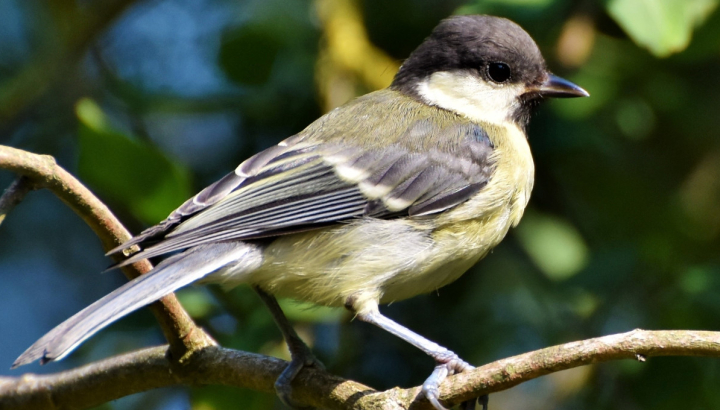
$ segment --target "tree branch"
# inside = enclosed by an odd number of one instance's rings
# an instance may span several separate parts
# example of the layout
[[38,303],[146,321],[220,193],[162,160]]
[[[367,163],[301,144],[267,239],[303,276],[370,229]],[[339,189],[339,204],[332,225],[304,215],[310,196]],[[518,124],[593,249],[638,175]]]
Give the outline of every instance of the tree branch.
[[[182,366],[166,359],[167,346],[150,348],[100,361],[75,369],[51,375],[37,375],[27,374],[17,378],[0,378],[0,408],[25,409],[89,408],[111,400],[151,389],[176,385],[198,385],[217,384],[250,389],[269,393],[274,392],[274,382],[287,365],[286,361],[257,354],[216,347],[209,347],[197,352]],[[308,403],[321,408],[339,409],[355,398],[373,390],[366,386],[331,375],[326,372],[306,368],[295,381],[294,397],[303,403]]]
[[[272,392],[274,382],[287,363],[279,359],[217,347],[209,347],[197,352],[186,364],[181,366],[165,359],[166,347],[155,347],[101,361],[73,370],[46,376],[27,375],[17,378],[0,378],[0,407],[17,409],[58,408],[88,408],[113,399],[155,388],[177,385],[195,385],[216,384]],[[481,395],[505,390],[526,381],[551,373],[584,365],[622,359],[644,360],[654,356],[703,356],[720,357],[720,332],[698,331],[635,331],[559,345],[500,360],[447,379],[441,387],[441,399],[445,405],[451,406]],[[294,384],[293,396],[301,403],[325,409],[431,409],[430,404],[420,395],[421,387],[391,389],[383,392],[377,392],[364,385],[343,379],[315,369],[304,369]]]
[[[34,188],[45,188],[51,191],[84,220],[100,239],[105,250],[112,249],[131,238],[130,234],[106,206],[75,178],[56,163],[53,157],[45,155],[39,155],[6,146],[0,146],[0,168],[14,172],[28,179]],[[150,306],[170,344],[173,357],[181,360],[197,349],[216,344],[202,329],[198,328],[172,293]],[[126,276],[131,279],[152,269],[152,265],[147,261],[142,261],[122,269]],[[13,194],[13,199],[22,199]],[[13,192],[13,185],[8,192]]]
[[507,389],[524,382],[547,374],[585,365],[623,359],[631,359],[645,362],[649,357],[664,356],[693,356],[720,357],[720,332],[684,330],[670,331],[648,331],[637,329],[629,332],[563,344],[496,361],[469,372],[456,375],[443,385],[441,390],[442,398],[448,403],[460,403],[470,398]]

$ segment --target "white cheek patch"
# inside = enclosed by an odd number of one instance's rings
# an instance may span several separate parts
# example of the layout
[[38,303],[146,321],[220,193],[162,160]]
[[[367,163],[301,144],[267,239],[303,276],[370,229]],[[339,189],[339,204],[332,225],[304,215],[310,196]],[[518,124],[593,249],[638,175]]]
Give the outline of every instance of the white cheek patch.
[[428,103],[465,116],[474,121],[501,124],[507,122],[512,114],[520,106],[519,97],[524,91],[524,87],[518,84],[508,85],[497,84],[485,81],[481,78],[466,72],[436,72],[418,84],[417,91],[422,98]]

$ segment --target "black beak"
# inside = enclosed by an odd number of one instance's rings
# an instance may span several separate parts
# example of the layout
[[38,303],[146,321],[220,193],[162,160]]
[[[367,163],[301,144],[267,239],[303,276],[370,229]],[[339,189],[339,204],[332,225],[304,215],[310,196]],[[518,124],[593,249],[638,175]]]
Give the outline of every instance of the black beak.
[[582,88],[571,82],[560,77],[548,73],[547,79],[538,87],[532,91],[544,97],[567,98],[584,97],[588,97],[590,94]]

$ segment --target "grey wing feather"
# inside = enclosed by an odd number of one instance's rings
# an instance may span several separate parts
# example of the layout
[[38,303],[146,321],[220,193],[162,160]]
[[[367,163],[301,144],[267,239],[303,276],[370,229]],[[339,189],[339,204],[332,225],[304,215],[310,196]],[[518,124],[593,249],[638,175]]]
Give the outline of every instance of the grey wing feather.
[[[111,255],[137,244],[146,243],[152,243],[155,238],[162,239],[163,235],[171,231],[189,217],[221,201],[231,193],[245,184],[251,182],[270,160],[276,160],[292,148],[288,143],[281,145],[276,145],[257,154],[245,161],[235,170],[209,186],[185,202],[160,223],[151,227],[119,246],[110,250],[106,255]],[[273,168],[276,173],[282,171],[283,166]]]
[[436,213],[443,211],[467,200],[473,196],[487,184],[487,181],[483,181],[478,183],[467,185],[455,191],[445,192],[429,199],[425,201],[414,204],[408,210],[409,215],[414,216],[418,216]]
[[362,215],[367,200],[357,187],[338,178],[334,173],[331,166],[322,163],[319,159],[312,163],[304,165],[303,169],[295,169],[287,176],[276,181],[252,184],[240,189],[220,202],[181,224],[158,243],[150,246],[122,262],[119,266],[205,243],[241,239],[246,240],[307,230],[309,226],[351,219]]
[[[396,132],[394,141],[376,146],[362,146],[362,138],[326,139],[336,133],[322,120],[296,136],[251,158],[239,166],[236,171],[207,188],[182,206],[158,227],[149,229],[128,244],[140,244],[145,249],[122,262],[118,266],[207,243],[235,240],[248,240],[300,232],[362,217],[389,218],[426,215],[445,211],[472,197],[486,185],[495,167],[491,155],[494,148],[484,130],[475,123],[452,121],[446,126],[427,118],[413,122],[403,130]],[[382,132],[375,128],[384,124],[370,124],[353,132],[387,135],[387,129]],[[313,133],[321,135],[317,141],[313,139]]]
[[162,235],[178,225],[185,218],[217,202],[247,179],[233,172],[228,174],[216,182],[207,187],[199,193],[182,204],[179,208],[174,211],[162,222],[147,229],[123,244],[107,252],[106,255],[111,255],[137,244],[151,242],[154,238],[161,237]]

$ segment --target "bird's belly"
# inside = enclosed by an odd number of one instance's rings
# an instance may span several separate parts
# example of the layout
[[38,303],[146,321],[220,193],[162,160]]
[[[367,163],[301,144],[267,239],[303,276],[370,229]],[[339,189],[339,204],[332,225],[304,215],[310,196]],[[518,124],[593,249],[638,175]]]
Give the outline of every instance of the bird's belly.
[[489,218],[464,222],[436,229],[407,219],[393,220],[366,219],[340,226],[278,238],[265,249],[263,265],[243,281],[258,285],[272,294],[328,306],[343,306],[348,298],[360,296],[385,303],[404,299],[435,290],[455,280],[500,241],[507,231],[507,218]]
[[381,299],[381,303],[387,303],[412,297],[419,294],[431,292],[455,281],[503,239],[510,227],[507,209],[504,211],[490,212],[477,219],[460,222],[437,229],[432,234],[434,246],[431,252],[424,261],[422,268],[415,271],[401,272],[385,283],[383,295]]
[[478,255],[473,259],[465,258],[449,261],[441,266],[433,268],[428,268],[423,271],[419,271],[407,272],[407,274],[401,274],[384,284],[382,296],[380,298],[380,303],[385,304],[410,298],[420,294],[428,293],[436,290],[456,280],[479,260],[482,255]]
[[363,219],[351,223],[315,231],[281,237],[265,248],[263,265],[249,276],[249,282],[259,285],[269,292],[279,296],[331,306],[343,306],[347,298],[361,293],[379,299],[384,286],[400,273],[418,269],[432,252],[433,242],[430,230],[420,228],[408,220],[391,220]]

